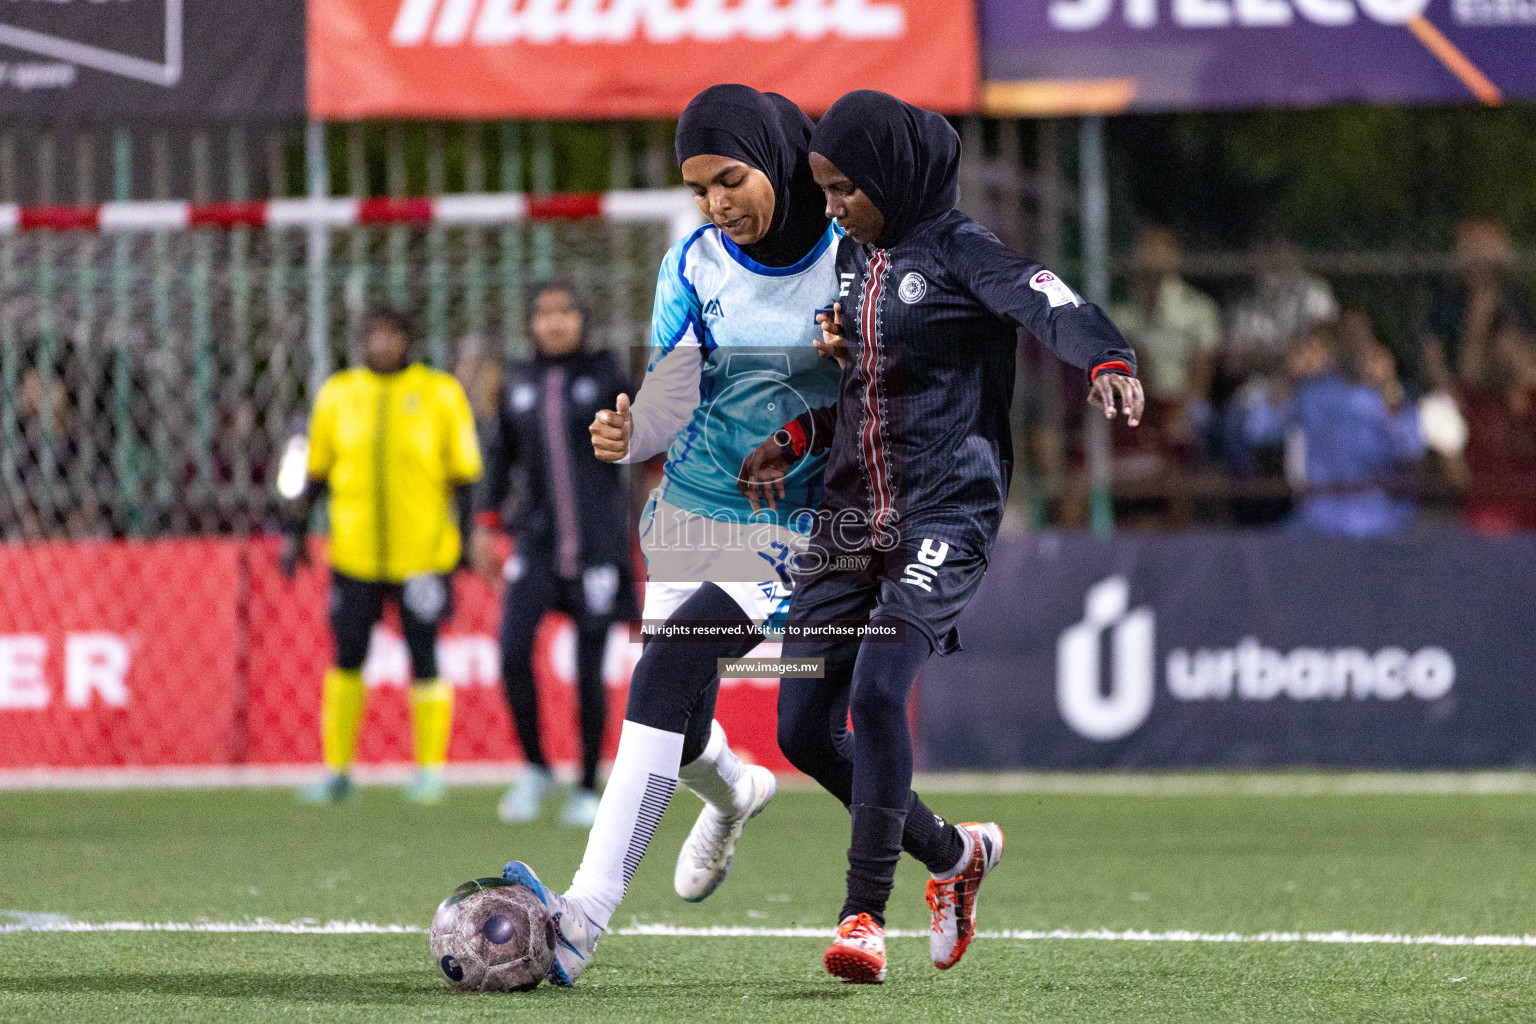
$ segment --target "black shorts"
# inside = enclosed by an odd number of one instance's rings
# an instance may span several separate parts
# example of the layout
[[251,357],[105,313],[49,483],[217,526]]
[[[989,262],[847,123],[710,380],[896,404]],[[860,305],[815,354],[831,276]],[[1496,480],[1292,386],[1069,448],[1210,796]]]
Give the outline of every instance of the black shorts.
[[[938,654],[949,654],[961,649],[955,622],[979,586],[987,566],[983,556],[969,547],[917,537],[913,542],[893,551],[866,551],[832,555],[828,565],[808,575],[797,575],[786,622],[800,623],[865,621],[881,617],[898,619],[922,631]],[[805,656],[806,646],[795,642],[796,656]],[[791,639],[786,637],[785,656],[790,656]]]
[[450,576],[438,574],[421,574],[401,583],[375,582],[356,579],[333,569],[329,605],[329,616],[336,643],[336,665],[343,670],[359,670],[365,661],[373,629],[382,617],[386,600],[396,603],[399,609],[402,631],[410,655],[414,680],[437,679],[436,643],[439,625],[449,619],[452,613],[452,590]]

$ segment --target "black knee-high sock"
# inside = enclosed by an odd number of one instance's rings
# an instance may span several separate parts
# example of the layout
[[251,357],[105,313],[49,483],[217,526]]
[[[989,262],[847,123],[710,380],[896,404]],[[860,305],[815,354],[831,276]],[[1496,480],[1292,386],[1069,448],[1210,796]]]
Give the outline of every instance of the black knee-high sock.
[[854,732],[852,800],[853,836],[849,852],[848,893],[841,917],[865,911],[881,923],[902,844],[908,810],[911,804],[912,747],[907,715],[908,698],[918,670],[931,653],[931,644],[921,632],[903,622],[886,622],[905,634],[904,641],[862,643],[854,670],[850,698]]
[[[837,679],[785,679],[781,681],[778,711],[778,743],[786,758],[799,770],[810,776],[847,807],[852,804],[853,758],[852,738],[846,728],[848,705],[845,688]],[[935,874],[951,870],[964,852],[964,841],[957,830],[932,811],[916,793],[909,793],[901,847]]]
[[839,921],[862,912],[869,913],[879,924],[884,925],[884,911],[893,882],[896,865],[900,855],[906,812],[905,808],[888,808],[854,804],[850,809],[852,820],[852,843],[848,851],[849,867],[846,880],[846,899],[838,917]]
[[607,696],[602,675],[609,623],[605,618],[588,621],[584,619],[578,622],[577,639],[577,663],[580,733],[583,751],[582,778],[581,785],[588,790],[596,789],[597,772],[607,715]]
[[964,842],[957,827],[950,824],[934,812],[913,792],[911,796],[904,822],[902,841],[903,848],[924,864],[931,873],[940,874],[951,871],[959,861],[965,849]]

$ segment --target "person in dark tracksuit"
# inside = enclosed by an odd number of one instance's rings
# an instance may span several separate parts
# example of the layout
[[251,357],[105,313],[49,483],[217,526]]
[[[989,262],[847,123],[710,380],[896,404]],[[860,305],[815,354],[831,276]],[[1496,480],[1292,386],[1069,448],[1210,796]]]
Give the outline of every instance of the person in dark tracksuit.
[[585,348],[586,316],[571,285],[550,282],[537,288],[530,305],[529,329],[535,343],[535,358],[511,367],[501,390],[498,413],[488,438],[485,481],[481,494],[472,555],[476,570],[493,585],[499,569],[494,537],[515,478],[521,483],[521,499],[510,521],[517,548],[506,564],[501,639],[503,685],[528,767],[500,803],[499,816],[506,822],[533,821],[553,781],[542,747],[532,657],[536,631],[546,611],[563,611],[575,619],[583,772],[562,813],[562,822],[573,827],[590,827],[597,805],[596,776],[606,719],[603,662],[610,626],[637,616],[629,547],[627,492],[621,468],[593,457],[587,431],[596,411],[612,407],[618,394],[629,391],[629,383],[612,354]]
[[[821,504],[807,551],[797,564],[783,656],[786,660],[824,659],[825,678],[781,680],[778,737],[786,757],[850,806],[853,830],[847,892],[836,939],[823,958],[826,970],[848,981],[878,983],[885,978],[883,914],[903,847],[930,867],[931,958],[941,970],[956,965],[971,940],[978,884],[1002,855],[1003,835],[994,823],[946,824],[911,793],[912,749],[906,708],[917,671],[930,655],[959,649],[955,621],[979,585],[1001,520],[1012,464],[1009,421],[1018,330],[1030,331],[1065,361],[1093,372],[1090,402],[1137,425],[1143,402],[1133,351],[1105,315],[1045,268],[1005,247],[994,235],[955,209],[960,141],[945,119],[881,93],[859,90],[836,102],[813,132],[809,162],[833,215],[847,233],[837,257],[841,301],[823,318],[823,347],[845,365],[837,403],[792,420],[747,457],[741,473],[744,492],[760,494],[805,453],[829,452]],[[885,634],[860,641],[796,638],[793,629],[831,621],[862,621]]]

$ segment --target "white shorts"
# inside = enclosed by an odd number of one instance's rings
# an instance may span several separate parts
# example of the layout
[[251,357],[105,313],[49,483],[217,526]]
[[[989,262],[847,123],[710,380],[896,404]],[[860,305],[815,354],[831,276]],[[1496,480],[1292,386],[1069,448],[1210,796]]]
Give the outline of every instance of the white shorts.
[[648,576],[642,618],[646,620],[665,620],[704,582],[714,583],[729,595],[753,623],[762,623],[786,607],[790,594],[785,567],[791,558],[805,549],[807,537],[774,524],[725,522],[685,511],[659,499],[653,504],[648,522],[642,526],[641,546],[646,555]]

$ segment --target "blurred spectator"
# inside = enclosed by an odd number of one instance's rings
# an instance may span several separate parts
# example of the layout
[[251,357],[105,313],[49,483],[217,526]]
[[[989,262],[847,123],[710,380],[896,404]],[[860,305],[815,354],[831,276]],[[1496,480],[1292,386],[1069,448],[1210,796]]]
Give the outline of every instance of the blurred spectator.
[[[1111,318],[1133,345],[1149,402],[1169,406],[1178,413],[1190,402],[1204,403],[1209,399],[1212,362],[1221,340],[1220,312],[1215,301],[1179,277],[1180,249],[1173,235],[1165,229],[1150,227],[1140,230],[1131,254],[1131,292],[1129,300],[1112,306]],[[1149,412],[1148,423],[1156,421]]]
[[1463,521],[1476,532],[1496,534],[1536,530],[1536,341],[1522,332],[1506,331],[1494,335],[1484,383],[1464,387],[1459,397],[1467,423],[1467,442],[1464,456],[1466,499],[1463,508]]
[[1257,270],[1253,292],[1238,302],[1231,312],[1227,344],[1221,359],[1221,381],[1215,389],[1218,402],[1239,391],[1256,377],[1279,371],[1290,341],[1313,324],[1336,320],[1340,310],[1329,283],[1303,269],[1300,252],[1289,242],[1277,238],[1262,245],[1256,252]]
[[1180,249],[1173,235],[1163,228],[1145,227],[1138,234],[1131,255],[1131,278],[1129,299],[1111,308],[1111,317],[1134,347],[1147,395],[1147,413],[1142,427],[1132,431],[1118,424],[1113,431],[1114,478],[1121,493],[1141,491],[1165,502],[1168,522],[1183,526],[1192,516],[1183,470],[1205,435],[1211,419],[1210,394],[1214,358],[1221,341],[1220,312],[1215,300],[1193,288],[1179,276]]
[[479,335],[467,335],[460,339],[453,372],[468,398],[475,421],[484,441],[485,430],[495,422],[501,381],[501,363],[489,340]]
[[[1292,339],[1311,325],[1336,319],[1339,307],[1328,282],[1304,270],[1300,253],[1291,243],[1277,237],[1262,245],[1255,253],[1258,266],[1253,292],[1234,306],[1229,319],[1228,336],[1212,387],[1212,402],[1218,410],[1220,446],[1225,470],[1236,478],[1258,481],[1279,475],[1282,456],[1278,444],[1256,443],[1246,432],[1246,410],[1265,399],[1271,388],[1271,376],[1282,372],[1285,349]],[[1283,496],[1255,492],[1234,497],[1229,508],[1233,523],[1256,525],[1273,523],[1290,511],[1290,499]]]
[[1299,528],[1340,535],[1363,536],[1392,532],[1407,526],[1414,516],[1415,502],[1405,495],[1408,473],[1425,454],[1415,405],[1407,400],[1391,352],[1376,340],[1363,314],[1347,314],[1342,326],[1325,322],[1303,329],[1287,352],[1284,375],[1272,384],[1267,395],[1246,407],[1244,434],[1251,443],[1286,441],[1288,474],[1302,493],[1301,506],[1292,521]]
[[94,460],[86,460],[93,446],[89,420],[77,406],[86,386],[86,371],[79,359],[57,352],[52,360],[43,360],[41,342],[34,342],[25,356],[17,387],[14,410],[17,445],[7,460],[14,466],[18,493],[9,500],[4,531],[8,537],[30,543],[50,539],[89,539],[107,536],[111,530],[96,487],[103,485],[103,453],[96,451]]
[[1503,386],[1489,379],[1494,367],[1494,350],[1501,335],[1516,334],[1528,339],[1536,335],[1536,316],[1529,301],[1513,284],[1514,254],[1505,228],[1489,220],[1467,219],[1457,225],[1454,252],[1457,280],[1433,294],[1425,326],[1424,355],[1430,379],[1438,387],[1450,387],[1453,378],[1473,387]]
[[[269,514],[268,486],[276,457],[266,432],[259,429],[257,409],[251,401],[231,393],[222,398],[216,411],[218,418],[205,461],[191,449],[183,469],[179,497],[186,507],[189,531],[207,534],[245,534],[265,528]],[[185,443],[193,450],[200,442],[189,437]]]
[[1258,269],[1253,294],[1238,303],[1232,314],[1228,356],[1240,364],[1258,362],[1258,366],[1244,369],[1268,369],[1276,364],[1291,338],[1315,323],[1334,320],[1339,315],[1339,307],[1329,283],[1304,269],[1300,252],[1289,241],[1274,239],[1257,250]]

